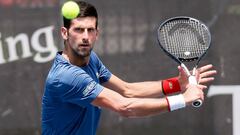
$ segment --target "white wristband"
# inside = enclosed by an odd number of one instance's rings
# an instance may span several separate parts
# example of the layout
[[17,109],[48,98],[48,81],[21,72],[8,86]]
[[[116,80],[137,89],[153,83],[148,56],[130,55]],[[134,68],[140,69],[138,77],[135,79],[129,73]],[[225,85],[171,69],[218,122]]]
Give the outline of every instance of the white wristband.
[[166,98],[168,102],[169,107],[169,111],[172,111],[186,107],[186,104],[184,98],[182,94],[177,94],[179,95],[170,96],[166,97]]

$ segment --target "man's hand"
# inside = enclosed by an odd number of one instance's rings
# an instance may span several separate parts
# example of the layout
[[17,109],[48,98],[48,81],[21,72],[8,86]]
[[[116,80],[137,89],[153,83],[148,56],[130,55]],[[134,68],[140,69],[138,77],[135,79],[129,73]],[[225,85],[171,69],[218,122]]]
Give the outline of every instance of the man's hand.
[[[197,86],[200,87],[201,89],[205,89],[207,88],[207,84],[213,81],[214,79],[214,77],[213,77],[217,72],[217,71],[213,69],[213,65],[209,64],[204,66],[203,66],[199,68],[197,68],[196,73],[195,75],[197,80],[198,80],[199,85]],[[179,74],[178,78],[180,85],[182,91],[184,92],[188,87],[189,83],[188,81],[188,77],[184,70],[181,66],[178,66]]]
[[191,85],[191,84],[186,87],[188,87],[184,93],[183,94],[184,100],[185,98],[185,103],[188,105],[193,104],[191,103],[199,99],[202,101],[204,101],[204,95],[202,87],[198,85]]

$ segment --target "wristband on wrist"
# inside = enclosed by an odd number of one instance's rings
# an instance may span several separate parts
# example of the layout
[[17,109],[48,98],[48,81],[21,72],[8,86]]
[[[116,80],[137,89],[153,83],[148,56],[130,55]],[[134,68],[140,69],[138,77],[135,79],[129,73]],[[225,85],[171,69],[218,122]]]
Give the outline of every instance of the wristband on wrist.
[[186,104],[184,98],[182,94],[178,94],[178,95],[171,96],[167,96],[166,98],[168,105],[168,110],[171,111],[177,110],[183,108],[187,107],[186,106]]
[[179,82],[177,77],[173,78],[171,78],[164,80],[162,80],[162,90],[164,95],[172,94],[173,93],[180,92],[181,90]]

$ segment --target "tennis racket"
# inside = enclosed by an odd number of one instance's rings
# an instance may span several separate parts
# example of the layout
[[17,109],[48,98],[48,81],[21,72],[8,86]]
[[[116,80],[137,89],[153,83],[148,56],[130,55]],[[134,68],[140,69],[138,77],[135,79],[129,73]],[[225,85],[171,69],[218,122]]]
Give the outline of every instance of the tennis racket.
[[[174,17],[169,19],[165,21],[161,24],[160,25],[158,29],[158,38],[157,38],[160,46],[163,50],[163,51],[180,65],[184,70],[188,76],[188,79],[189,83],[197,85],[198,83],[195,77],[195,75],[196,69],[200,61],[206,53],[210,46],[211,39],[211,35],[207,26],[197,19],[185,16],[180,16],[178,17]],[[191,104],[195,107],[200,107],[202,104],[202,100],[198,99]],[[188,69],[186,65],[188,63],[191,63],[192,67],[193,67],[192,74],[191,73]],[[187,66],[189,67],[190,64]]]

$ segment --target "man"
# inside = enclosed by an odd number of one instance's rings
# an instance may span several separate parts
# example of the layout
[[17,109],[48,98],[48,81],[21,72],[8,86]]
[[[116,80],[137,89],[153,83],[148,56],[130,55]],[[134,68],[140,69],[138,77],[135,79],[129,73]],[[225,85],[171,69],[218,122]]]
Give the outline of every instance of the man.
[[[212,69],[212,65],[207,65],[198,69],[198,78],[200,85],[190,85],[187,80],[187,77],[182,68],[179,67],[179,76],[174,78],[163,80],[132,83],[125,82],[110,72],[103,64],[93,50],[94,44],[97,39],[99,34],[98,25],[98,16],[95,7],[85,2],[77,2],[81,10],[79,15],[75,18],[71,20],[64,18],[64,25],[61,30],[62,37],[64,41],[64,49],[62,52],[58,52],[52,67],[49,72],[46,82],[45,89],[42,101],[42,134],[47,135],[95,135],[100,115],[101,109],[99,108],[105,108],[120,114],[121,115],[127,117],[141,117],[159,114],[163,112],[172,111],[183,108],[198,99],[204,100],[203,88],[204,90],[208,86],[202,85],[210,82],[215,79],[211,76],[217,73]],[[164,94],[175,94],[175,96],[168,96],[164,97]]]

